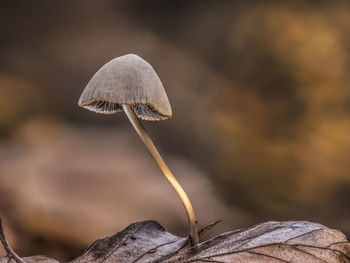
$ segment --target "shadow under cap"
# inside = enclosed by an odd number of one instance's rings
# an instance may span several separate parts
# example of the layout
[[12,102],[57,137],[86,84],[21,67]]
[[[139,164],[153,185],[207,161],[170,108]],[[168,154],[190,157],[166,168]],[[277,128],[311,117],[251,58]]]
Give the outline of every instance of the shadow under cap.
[[84,90],[78,102],[79,106],[83,107],[92,111],[103,114],[112,114],[123,110],[122,104],[127,104],[131,106],[138,118],[150,121],[164,120],[170,118],[172,114],[170,103],[162,84],[157,74],[151,65],[140,57],[133,54],[129,54],[114,59],[102,66],[94,75]]

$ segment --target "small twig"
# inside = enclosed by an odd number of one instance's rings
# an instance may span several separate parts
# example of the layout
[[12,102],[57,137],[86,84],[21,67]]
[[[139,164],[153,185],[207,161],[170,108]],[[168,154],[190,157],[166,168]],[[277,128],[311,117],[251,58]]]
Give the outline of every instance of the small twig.
[[[220,219],[216,221],[212,223],[211,223],[200,230],[198,232],[199,237],[201,237],[215,226],[223,220]],[[177,251],[178,254],[183,252],[185,250],[191,247],[192,247],[190,240],[189,238],[182,248]]]
[[13,258],[17,263],[25,263],[11,248],[6,239],[3,229],[1,218],[0,219],[0,240],[4,248],[7,253],[7,255],[9,258],[9,259]]
[[199,231],[199,236],[202,236],[210,230],[215,226],[223,220],[220,219],[216,221],[203,228]]

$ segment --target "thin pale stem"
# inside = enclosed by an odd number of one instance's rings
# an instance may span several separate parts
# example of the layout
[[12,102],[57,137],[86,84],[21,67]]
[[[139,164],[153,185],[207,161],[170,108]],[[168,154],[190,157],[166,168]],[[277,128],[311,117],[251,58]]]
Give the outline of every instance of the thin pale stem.
[[13,258],[17,263],[25,263],[11,248],[8,243],[3,230],[1,218],[0,219],[0,240],[9,258]]
[[166,178],[178,195],[182,202],[187,214],[187,218],[190,225],[190,234],[192,246],[193,245],[199,244],[198,227],[193,208],[190,200],[184,190],[168,167],[163,159],[159,153],[157,149],[141,123],[135,114],[130,105],[123,104],[123,108],[127,116],[130,121],[143,142],[146,146],[151,155]]

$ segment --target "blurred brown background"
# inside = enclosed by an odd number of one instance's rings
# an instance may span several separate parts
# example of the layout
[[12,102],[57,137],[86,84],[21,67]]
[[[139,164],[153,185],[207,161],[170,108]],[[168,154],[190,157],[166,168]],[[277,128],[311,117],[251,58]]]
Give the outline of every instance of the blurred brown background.
[[0,13],[0,212],[9,241],[20,255],[43,254],[63,260],[75,258],[96,239],[113,234],[134,221],[155,219],[176,235],[187,235],[186,217],[180,202],[165,180],[123,114],[103,116],[78,108],[77,101],[86,84],[95,72],[110,59],[129,53],[136,53],[151,63],[161,78],[173,107],[173,118],[168,121],[144,124],[193,201],[201,227],[219,218],[224,220],[212,234],[269,220],[311,220],[339,229],[350,236],[350,73],[350,5],[348,1],[138,1],[134,0],[112,1],[35,1],[2,1]]

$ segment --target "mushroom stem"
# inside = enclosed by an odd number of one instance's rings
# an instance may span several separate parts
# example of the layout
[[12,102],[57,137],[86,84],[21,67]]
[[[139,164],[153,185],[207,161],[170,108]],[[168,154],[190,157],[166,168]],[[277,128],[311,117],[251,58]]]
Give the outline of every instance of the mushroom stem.
[[135,114],[130,105],[122,104],[123,108],[129,120],[144,143],[160,169],[163,173],[166,178],[178,195],[182,202],[187,214],[187,218],[190,225],[190,232],[191,242],[193,246],[199,243],[198,228],[197,223],[192,205],[187,195],[184,190],[168,167],[163,159],[159,153],[157,149],[141,123]]

